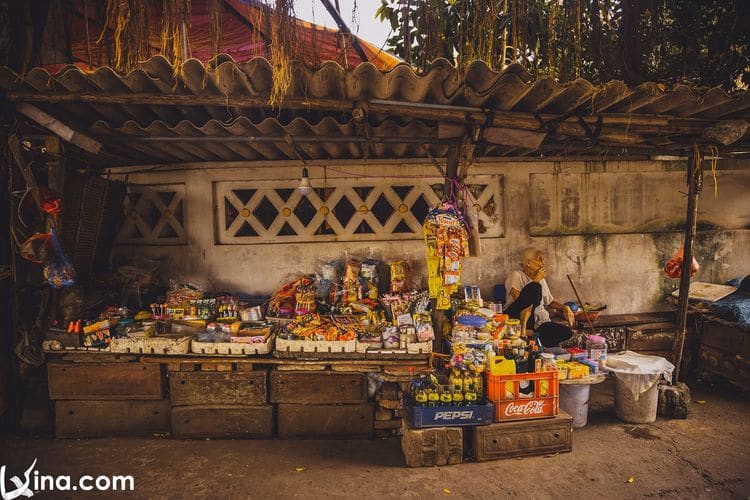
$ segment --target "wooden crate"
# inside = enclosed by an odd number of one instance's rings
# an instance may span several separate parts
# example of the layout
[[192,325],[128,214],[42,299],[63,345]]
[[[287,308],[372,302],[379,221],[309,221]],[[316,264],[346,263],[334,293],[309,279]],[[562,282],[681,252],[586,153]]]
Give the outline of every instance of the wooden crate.
[[153,400],[151,401],[56,401],[55,406],[55,435],[59,438],[76,438],[143,435],[147,436],[156,433],[168,433],[170,429],[170,405],[168,400]]
[[743,389],[750,389],[750,332],[736,324],[713,319],[704,321],[703,325],[696,369],[699,376],[708,380],[727,381]]
[[270,438],[273,434],[273,409],[272,405],[258,406],[214,405],[201,405],[199,406],[190,406],[174,407],[171,414],[172,432],[175,438]]
[[506,422],[474,427],[470,431],[470,439],[474,458],[478,461],[482,461],[506,458],[512,458],[572,451],[572,418],[561,410],[558,416],[550,419]]
[[627,340],[626,345],[628,350],[649,354],[649,351],[671,351],[677,327],[674,323],[651,323],[627,328]]
[[47,366],[49,394],[51,400],[157,400],[163,398],[163,388],[160,365],[154,364],[130,363],[77,363],[49,362]]
[[331,437],[346,438],[367,438],[372,436],[373,430],[374,409],[372,402],[355,405],[314,405],[278,404],[278,437],[285,438]]
[[199,371],[169,372],[170,397],[173,406],[200,405],[264,405],[267,401],[267,370],[258,370],[256,371]]
[[367,380],[365,374],[361,373],[333,372],[290,372],[273,370],[271,374],[271,402],[276,403],[311,404],[361,403],[367,400]]

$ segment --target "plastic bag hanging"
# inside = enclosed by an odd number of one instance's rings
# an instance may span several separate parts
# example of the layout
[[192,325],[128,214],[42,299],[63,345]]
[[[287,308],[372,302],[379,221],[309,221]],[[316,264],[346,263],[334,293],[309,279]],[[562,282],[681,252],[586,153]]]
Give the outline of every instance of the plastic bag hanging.
[[54,254],[49,264],[44,267],[44,275],[50,285],[55,288],[60,288],[74,284],[76,276],[75,270],[69,258],[64,253],[54,228],[51,228],[50,233],[54,249]]
[[[684,257],[684,248],[682,245],[677,252],[668,260],[664,267],[664,272],[671,278],[681,278],[682,265]],[[691,264],[691,278],[700,270],[700,265],[694,257]]]
[[54,246],[52,242],[50,233],[36,233],[23,242],[20,249],[21,255],[24,259],[37,264],[43,264],[51,259],[49,258],[54,255]]

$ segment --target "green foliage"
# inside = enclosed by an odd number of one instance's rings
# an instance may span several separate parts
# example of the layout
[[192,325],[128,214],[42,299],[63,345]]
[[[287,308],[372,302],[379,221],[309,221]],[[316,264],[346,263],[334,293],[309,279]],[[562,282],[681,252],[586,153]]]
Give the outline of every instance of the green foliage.
[[375,17],[390,24],[394,34],[387,41],[390,50],[417,67],[425,68],[434,58],[443,57],[460,66],[481,59],[496,70],[514,62],[522,63],[535,76],[550,75],[562,81],[569,81],[581,77],[597,82],[620,79],[632,84],[648,81],[671,83],[686,83],[692,86],[720,86],[727,90],[745,88],[750,81],[750,0],[401,0],[382,0]]

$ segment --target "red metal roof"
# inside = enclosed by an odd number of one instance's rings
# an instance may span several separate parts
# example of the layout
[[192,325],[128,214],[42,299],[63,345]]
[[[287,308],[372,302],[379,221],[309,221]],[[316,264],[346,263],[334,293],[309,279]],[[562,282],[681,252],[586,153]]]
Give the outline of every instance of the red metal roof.
[[[269,57],[270,31],[269,17],[271,12],[269,8],[254,0],[225,0],[221,20],[220,52],[231,56],[234,61],[243,62],[256,57]],[[327,60],[336,61],[344,67],[354,67],[363,62],[348,39],[345,51],[340,31],[297,19],[297,35],[298,39],[296,59],[312,67],[317,67]],[[91,4],[85,10],[83,1],[77,1],[74,6],[75,12],[71,32],[71,45],[72,63],[82,69],[89,70],[111,65],[113,21],[101,43],[96,42],[102,27],[92,19]],[[211,47],[211,19],[207,0],[192,0],[191,19],[188,29],[191,57],[206,63],[212,58]],[[65,41],[48,37],[42,56],[42,66],[51,72],[59,71],[71,62],[64,49]],[[370,63],[379,69],[386,70],[392,68],[401,62],[397,57],[360,38],[356,37]],[[160,2],[155,2],[151,17],[151,57],[160,54],[161,37],[160,28]],[[63,30],[55,30],[62,37]]]

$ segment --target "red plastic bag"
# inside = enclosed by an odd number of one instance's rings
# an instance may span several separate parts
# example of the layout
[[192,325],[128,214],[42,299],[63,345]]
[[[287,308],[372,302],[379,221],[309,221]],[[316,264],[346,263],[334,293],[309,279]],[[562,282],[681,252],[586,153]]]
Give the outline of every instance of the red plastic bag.
[[[684,257],[684,248],[682,245],[677,252],[665,263],[664,272],[671,278],[680,278],[681,276],[682,265]],[[693,258],[691,268],[691,278],[700,270],[700,266],[695,258]]]

